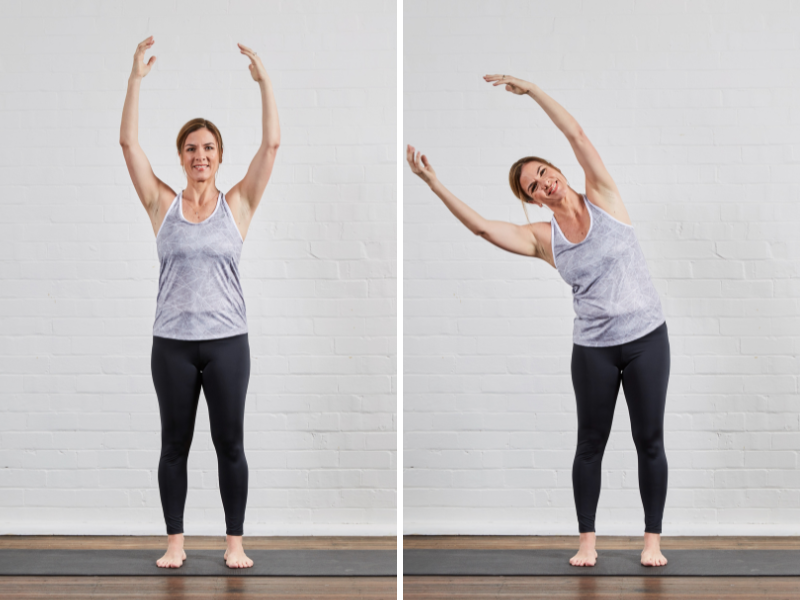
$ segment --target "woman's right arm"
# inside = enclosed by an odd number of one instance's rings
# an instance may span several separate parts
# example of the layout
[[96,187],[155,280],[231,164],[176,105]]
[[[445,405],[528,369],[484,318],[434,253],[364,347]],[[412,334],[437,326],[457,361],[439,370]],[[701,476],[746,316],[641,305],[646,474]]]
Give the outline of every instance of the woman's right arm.
[[535,224],[522,226],[502,221],[495,221],[487,220],[449,191],[438,179],[426,156],[418,154],[413,146],[407,145],[407,159],[412,171],[427,183],[431,189],[443,202],[453,215],[457,218],[471,231],[497,246],[510,252],[540,258],[547,259],[539,241],[534,232]]
[[154,44],[153,35],[139,44],[134,55],[134,62],[128,82],[127,92],[123,109],[120,131],[120,143],[130,176],[137,193],[144,207],[152,217],[157,206],[160,193],[166,189],[170,191],[168,187],[156,177],[150,164],[138,140],[138,116],[139,94],[142,78],[148,74],[156,59],[153,55],[145,65],[143,58],[146,50]]

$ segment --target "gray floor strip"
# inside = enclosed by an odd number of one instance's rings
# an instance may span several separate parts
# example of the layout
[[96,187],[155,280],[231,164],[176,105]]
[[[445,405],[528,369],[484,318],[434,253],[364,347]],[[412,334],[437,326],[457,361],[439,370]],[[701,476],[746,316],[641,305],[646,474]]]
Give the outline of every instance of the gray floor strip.
[[0,575],[99,576],[289,576],[307,577],[312,576],[396,576],[396,550],[246,550],[246,554],[254,561],[254,567],[233,569],[227,567],[223,558],[225,550],[186,550],[187,558],[180,568],[159,568],[154,562],[164,554],[163,550],[67,550],[0,549]]
[[709,576],[800,576],[800,551],[770,550],[667,550],[663,552],[669,563],[662,567],[645,567],[640,564],[640,550],[601,550],[595,567],[572,567],[568,561],[575,554],[573,550],[404,550],[403,575],[494,576],[672,576],[686,577]]

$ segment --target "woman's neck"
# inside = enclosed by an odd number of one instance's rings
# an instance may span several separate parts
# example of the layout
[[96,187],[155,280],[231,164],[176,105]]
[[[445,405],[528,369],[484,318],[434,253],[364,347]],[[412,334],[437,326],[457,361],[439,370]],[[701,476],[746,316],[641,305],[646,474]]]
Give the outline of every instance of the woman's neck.
[[550,207],[556,218],[560,222],[577,220],[582,213],[586,210],[583,200],[583,196],[569,187],[567,193],[561,202],[554,206]]
[[207,182],[196,182],[188,181],[186,188],[183,192],[182,197],[188,203],[201,206],[209,202],[215,202],[220,192],[217,190],[214,179]]

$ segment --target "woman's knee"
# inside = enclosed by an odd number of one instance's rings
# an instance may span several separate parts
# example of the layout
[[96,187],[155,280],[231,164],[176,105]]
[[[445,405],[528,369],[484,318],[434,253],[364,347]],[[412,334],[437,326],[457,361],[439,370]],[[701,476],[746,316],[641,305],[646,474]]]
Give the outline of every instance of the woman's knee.
[[594,430],[594,431],[585,432],[579,435],[576,456],[585,459],[593,459],[603,456],[609,434]]
[[640,433],[633,436],[635,446],[639,455],[649,459],[655,459],[665,454],[664,450],[663,433],[663,429],[658,431],[648,432],[644,434]]
[[244,447],[242,438],[237,438],[233,436],[221,436],[212,439],[217,455],[231,461],[236,461],[244,456]]
[[161,458],[169,460],[182,460],[188,457],[192,441],[192,435],[184,436],[171,437],[166,439],[162,435]]

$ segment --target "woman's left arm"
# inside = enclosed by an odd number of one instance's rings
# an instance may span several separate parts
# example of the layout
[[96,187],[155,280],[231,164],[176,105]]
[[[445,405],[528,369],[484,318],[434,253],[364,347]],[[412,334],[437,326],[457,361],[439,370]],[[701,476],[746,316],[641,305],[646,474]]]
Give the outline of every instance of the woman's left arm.
[[595,203],[604,204],[603,208],[615,217],[630,224],[630,219],[622,202],[618,188],[605,166],[599,154],[588,138],[580,125],[568,111],[540,89],[537,85],[508,75],[487,75],[483,78],[494,85],[506,85],[506,90],[518,95],[528,95],[536,101],[568,140],[579,163],[585,172],[587,193]]
[[249,67],[251,75],[255,81],[259,84],[262,102],[262,139],[261,144],[244,177],[231,191],[236,190],[249,208],[251,216],[260,202],[272,171],[275,159],[280,142],[280,129],[276,104],[271,81],[260,59],[255,52],[245,46],[238,44],[242,53],[252,59]]

